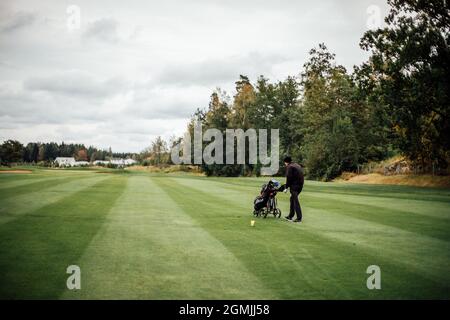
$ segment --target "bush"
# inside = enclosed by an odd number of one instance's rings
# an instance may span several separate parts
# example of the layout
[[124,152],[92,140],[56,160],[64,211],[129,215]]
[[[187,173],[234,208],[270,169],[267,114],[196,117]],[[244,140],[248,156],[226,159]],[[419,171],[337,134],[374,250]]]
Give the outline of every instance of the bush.
[[44,167],[52,167],[53,163],[52,165],[52,162],[48,161],[39,161],[37,164],[37,166]]

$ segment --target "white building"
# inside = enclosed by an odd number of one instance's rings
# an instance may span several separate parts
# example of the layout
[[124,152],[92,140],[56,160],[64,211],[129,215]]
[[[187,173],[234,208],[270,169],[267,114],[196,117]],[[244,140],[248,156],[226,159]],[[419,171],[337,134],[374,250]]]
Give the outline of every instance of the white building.
[[138,162],[132,159],[113,159],[109,161],[99,160],[97,160],[92,163],[95,165],[106,165],[110,163],[114,165],[121,166],[127,166],[132,165],[137,163]]
[[124,160],[122,159],[114,159],[110,160],[110,163],[115,165],[122,166],[124,165]]
[[[54,162],[58,164],[58,166],[62,167],[67,166],[65,167],[80,166],[86,166],[90,165],[90,163],[86,161],[76,161],[75,158],[71,157],[57,157]],[[121,167],[133,165],[134,164],[138,162],[132,159],[113,159],[109,161],[100,160],[96,160],[92,163],[95,165],[106,165],[110,163]]]
[[103,165],[101,164],[105,165],[109,163],[109,161],[100,160],[96,160],[92,163],[95,165]]
[[86,161],[76,161],[74,165],[75,166],[86,166],[90,165],[90,163]]
[[125,159],[125,165],[133,165],[137,163],[137,161],[132,159]]
[[113,159],[109,162],[115,165],[122,166],[126,166],[136,164],[134,163],[138,162],[132,159]]
[[55,160],[55,161],[58,165],[59,166],[71,166],[75,165],[76,161],[74,157],[57,157]]

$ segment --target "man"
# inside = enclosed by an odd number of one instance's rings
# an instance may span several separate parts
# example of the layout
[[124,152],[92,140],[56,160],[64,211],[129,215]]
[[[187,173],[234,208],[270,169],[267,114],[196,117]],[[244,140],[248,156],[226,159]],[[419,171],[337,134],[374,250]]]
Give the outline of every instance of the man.
[[298,198],[299,194],[302,190],[304,182],[304,172],[302,167],[298,163],[293,163],[291,157],[288,156],[284,158],[284,162],[286,167],[286,178],[285,193],[289,187],[291,193],[290,200],[290,215],[284,218],[291,221],[294,216],[294,211],[298,217],[293,222],[302,222],[302,214],[300,204]]

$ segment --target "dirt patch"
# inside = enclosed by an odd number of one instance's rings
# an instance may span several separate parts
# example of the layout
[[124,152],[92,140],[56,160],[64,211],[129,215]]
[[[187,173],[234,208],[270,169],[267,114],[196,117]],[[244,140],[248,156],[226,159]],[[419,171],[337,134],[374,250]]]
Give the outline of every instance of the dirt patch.
[[0,174],[29,174],[33,172],[30,170],[0,170]]
[[375,173],[370,174],[362,175],[348,175],[344,176],[340,179],[335,180],[338,181],[355,183],[378,184],[403,185],[426,187],[433,187],[450,188],[450,176],[417,175],[394,175],[386,176]]

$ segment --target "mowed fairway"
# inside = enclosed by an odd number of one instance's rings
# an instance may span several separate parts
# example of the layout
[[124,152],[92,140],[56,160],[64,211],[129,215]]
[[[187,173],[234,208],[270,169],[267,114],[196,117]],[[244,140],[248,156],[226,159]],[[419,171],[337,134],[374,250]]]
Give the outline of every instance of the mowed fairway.
[[[31,174],[0,174],[0,298],[87,299],[361,299],[450,298],[450,190],[391,186],[356,185],[307,181],[300,198],[304,214],[304,223],[296,224],[272,218],[257,219],[254,227],[250,226],[253,200],[266,178],[210,178],[185,175],[151,175],[143,173],[112,173],[87,170],[36,170]],[[81,290],[69,291],[66,286],[66,267],[77,264],[81,269]],[[368,290],[366,268],[377,264],[381,269],[381,290]],[[288,194],[279,194],[279,204],[285,216],[288,208]]]

